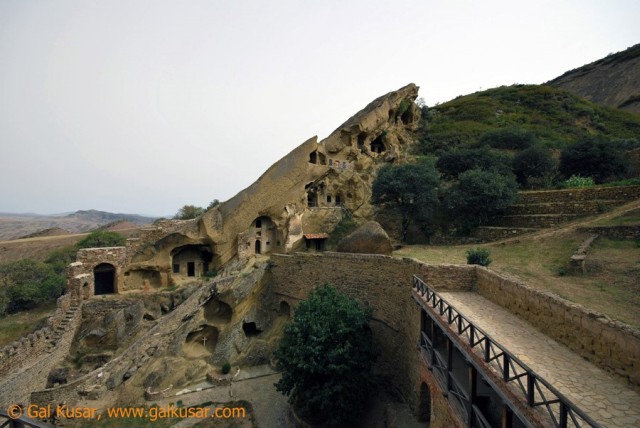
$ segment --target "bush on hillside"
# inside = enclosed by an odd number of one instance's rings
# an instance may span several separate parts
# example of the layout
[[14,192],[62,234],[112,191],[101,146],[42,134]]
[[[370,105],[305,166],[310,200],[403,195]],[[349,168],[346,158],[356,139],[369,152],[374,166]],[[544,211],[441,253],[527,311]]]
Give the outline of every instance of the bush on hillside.
[[556,164],[548,149],[536,145],[522,151],[515,156],[512,163],[514,173],[519,184],[523,187],[527,187],[534,181],[540,182],[542,180],[534,180],[554,176],[556,169]]
[[475,169],[461,173],[458,182],[450,188],[445,197],[446,208],[453,216],[462,219],[468,226],[476,226],[485,222],[489,216],[493,215],[513,204],[517,196],[517,184],[513,176],[507,176],[479,169]]
[[55,299],[61,295],[64,289],[64,278],[60,275],[56,274],[52,267],[44,263],[28,259],[24,259],[0,265],[0,315],[33,308],[40,304],[50,300]]
[[480,143],[488,145],[493,148],[519,150],[527,149],[535,144],[536,138],[534,134],[525,130],[517,128],[503,128],[487,132],[480,137]]
[[565,188],[579,188],[594,187],[595,185],[594,180],[590,177],[582,177],[578,175],[573,175],[568,179],[563,182],[562,185]]
[[[180,208],[173,218],[175,220],[185,220],[194,219],[204,214],[205,210],[204,208],[193,205],[185,205]],[[217,200],[215,200],[209,205],[208,209],[213,207],[212,204]]]
[[585,177],[592,177],[597,185],[608,180],[625,178],[629,170],[629,162],[622,151],[610,142],[601,138],[585,139],[569,147],[562,151],[559,170],[566,177],[577,175]]
[[437,168],[445,179],[455,179],[463,172],[474,169],[479,169],[505,175],[511,174],[511,158],[506,154],[491,150],[486,146],[481,148],[471,149],[467,148],[463,149],[458,149],[442,154],[438,159],[436,163]]
[[471,249],[466,252],[467,260],[467,264],[474,264],[484,266],[488,266],[492,261],[490,257],[490,251],[484,248],[474,248],[476,249]]
[[124,246],[126,243],[126,237],[116,232],[99,230],[92,232],[76,244],[77,249],[91,248]]

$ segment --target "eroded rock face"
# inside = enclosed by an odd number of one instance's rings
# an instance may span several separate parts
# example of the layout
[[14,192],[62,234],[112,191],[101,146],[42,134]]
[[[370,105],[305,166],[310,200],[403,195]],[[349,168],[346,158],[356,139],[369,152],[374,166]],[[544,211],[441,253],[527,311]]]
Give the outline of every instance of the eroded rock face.
[[393,249],[390,238],[380,224],[374,221],[370,221],[361,226],[352,233],[340,241],[337,248],[338,252],[369,254],[379,254],[390,255]]
[[[167,221],[158,223],[155,228],[142,231],[140,238],[128,243],[125,268],[119,281],[126,289],[163,288],[204,276],[209,271],[218,269],[234,257],[246,260],[256,254],[285,253],[298,249],[305,243],[305,234],[328,234],[346,212],[359,219],[372,219],[373,211],[370,201],[372,183],[380,166],[389,163],[400,163],[406,161],[420,117],[420,110],[414,102],[418,94],[418,87],[413,83],[376,99],[341,125],[326,138],[319,142],[316,137],[307,140],[273,165],[250,186],[233,197],[209,210],[198,219],[183,221]],[[318,216],[318,210],[334,211],[329,215]]]

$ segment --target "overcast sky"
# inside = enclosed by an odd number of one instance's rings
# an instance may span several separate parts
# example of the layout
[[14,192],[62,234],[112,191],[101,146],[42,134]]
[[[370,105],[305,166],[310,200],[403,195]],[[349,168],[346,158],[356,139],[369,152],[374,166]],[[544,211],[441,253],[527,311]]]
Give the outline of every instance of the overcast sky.
[[88,209],[169,216],[185,203],[205,206],[214,198],[226,200],[256,180],[270,165],[311,136],[323,138],[376,97],[414,81],[429,106],[477,90],[516,83],[542,83],[565,72],[640,42],[640,0],[435,1],[313,0],[282,1],[204,0],[175,1],[153,0],[0,0],[0,212],[34,212],[46,214]]

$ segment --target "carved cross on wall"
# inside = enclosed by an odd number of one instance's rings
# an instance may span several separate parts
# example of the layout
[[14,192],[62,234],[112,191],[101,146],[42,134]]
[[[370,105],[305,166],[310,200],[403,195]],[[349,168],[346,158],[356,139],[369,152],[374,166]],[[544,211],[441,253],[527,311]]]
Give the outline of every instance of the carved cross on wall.
[[206,343],[207,339],[205,336],[202,337],[203,347],[206,347]]

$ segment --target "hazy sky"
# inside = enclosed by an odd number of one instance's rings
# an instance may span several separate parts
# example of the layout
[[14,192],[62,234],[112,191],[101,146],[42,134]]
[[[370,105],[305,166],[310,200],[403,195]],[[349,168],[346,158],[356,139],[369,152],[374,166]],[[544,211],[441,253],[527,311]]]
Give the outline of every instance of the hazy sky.
[[201,1],[125,0],[0,0],[0,212],[54,213],[87,209],[171,216],[184,204],[206,205],[214,198],[225,200],[253,182],[271,164],[313,135],[323,138],[376,97],[414,81],[428,105],[482,89],[516,83],[542,83],[570,70],[640,42],[640,0],[445,1],[309,0],[272,1],[215,0]]

